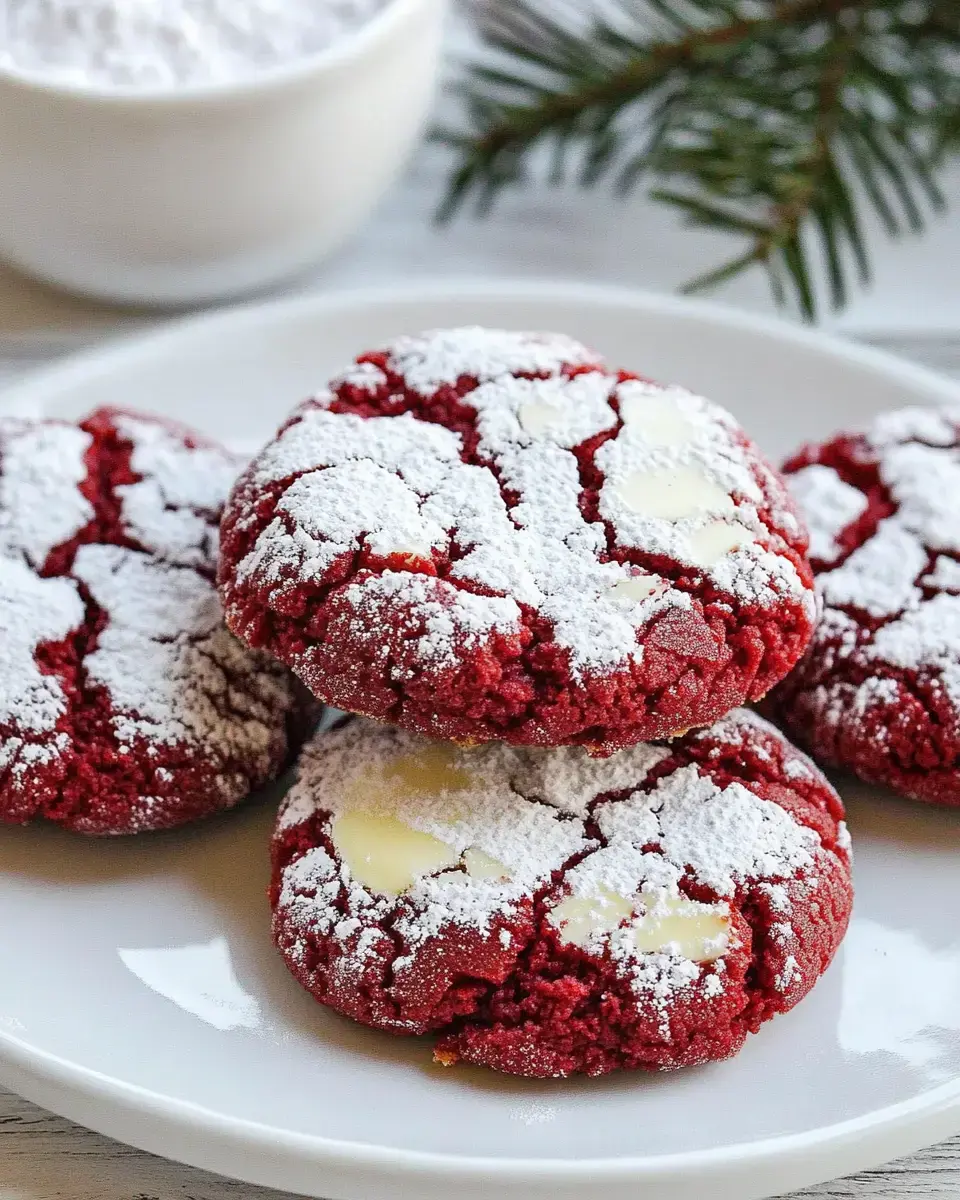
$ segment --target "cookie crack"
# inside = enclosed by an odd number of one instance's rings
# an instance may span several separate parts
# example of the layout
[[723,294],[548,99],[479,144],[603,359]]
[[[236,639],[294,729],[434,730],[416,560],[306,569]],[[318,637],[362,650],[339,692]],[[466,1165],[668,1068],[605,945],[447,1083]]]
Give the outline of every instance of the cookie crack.
[[845,484],[861,492],[867,502],[863,513],[834,535],[834,542],[841,552],[829,564],[817,559],[812,560],[816,574],[842,567],[850,557],[875,535],[882,521],[895,514],[896,507],[890,490],[881,478],[879,460],[871,453],[867,458],[867,442],[861,437],[843,437],[828,445],[807,447],[785,462],[783,469],[789,484],[789,477],[805,467],[818,465],[831,468]]

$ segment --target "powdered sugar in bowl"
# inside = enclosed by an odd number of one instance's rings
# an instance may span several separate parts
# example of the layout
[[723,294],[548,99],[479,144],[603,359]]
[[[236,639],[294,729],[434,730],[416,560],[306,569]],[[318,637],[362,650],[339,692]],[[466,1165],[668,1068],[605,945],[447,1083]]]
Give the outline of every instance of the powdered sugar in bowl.
[[437,73],[444,0],[37,0],[0,0],[0,257],[57,285],[110,300],[167,304],[193,303],[233,296],[291,278],[337,247],[360,225],[395,177],[423,126]]

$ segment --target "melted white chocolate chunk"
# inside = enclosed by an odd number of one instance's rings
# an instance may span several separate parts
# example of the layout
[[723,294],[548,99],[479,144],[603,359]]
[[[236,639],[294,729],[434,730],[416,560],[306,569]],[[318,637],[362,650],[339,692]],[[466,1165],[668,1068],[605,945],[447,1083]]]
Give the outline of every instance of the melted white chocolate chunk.
[[389,896],[398,896],[410,888],[422,877],[458,865],[461,856],[453,848],[434,836],[415,830],[390,814],[359,810],[339,816],[332,825],[332,838],[341,860],[358,883],[372,891]]
[[[730,924],[727,906],[698,903],[681,896],[665,896],[645,892],[634,902],[603,886],[594,897],[570,896],[555,907],[550,914],[550,921],[559,931],[565,942],[585,948],[598,939],[608,936],[627,922],[634,948],[639,953],[666,953],[695,962],[706,963],[715,961],[723,955],[729,943]],[[635,916],[637,906],[646,910]]]
[[711,512],[732,512],[735,507],[731,496],[700,471],[691,467],[676,467],[632,473],[618,485],[617,491],[622,502],[629,508],[642,516],[670,521],[677,521]]
[[[341,860],[356,881],[373,892],[395,897],[410,889],[420,879],[460,865],[461,857],[455,848],[433,835],[416,830],[393,815],[365,810],[359,810],[339,816],[333,823],[332,838]],[[511,873],[505,865],[478,848],[469,848],[463,854],[462,863],[467,874],[478,880],[496,881],[509,879]]]
[[521,428],[527,433],[535,437],[540,436],[547,432],[563,418],[563,412],[555,406],[531,402],[522,405],[518,412],[518,418]]
[[458,752],[454,747],[440,744],[425,746],[419,753],[400,757],[379,771],[362,772],[352,783],[345,797],[348,803],[360,807],[365,804],[376,809],[388,809],[399,801],[421,795],[438,795],[468,791],[475,785],[475,778],[457,764]]
[[697,430],[691,421],[683,414],[674,400],[665,396],[628,394],[621,397],[620,410],[623,421],[649,444],[655,446],[679,446],[694,440],[697,435]]
[[709,963],[721,958],[728,946],[730,938],[730,923],[727,906],[698,903],[681,896],[657,897],[643,892],[640,897],[647,909],[645,914],[636,918],[632,928],[634,944],[638,952],[669,953],[698,963]]
[[[462,793],[475,786],[475,778],[457,764],[458,752],[453,746],[428,745],[416,754],[402,756],[378,770],[361,772],[344,795],[349,808],[333,822],[332,835],[337,851],[353,877],[364,886],[386,895],[399,896],[422,877],[459,865],[460,853],[436,836],[416,830],[398,818],[393,811],[411,798]],[[451,807],[451,820],[456,820],[457,812]]]
[[565,942],[585,948],[593,940],[618,928],[633,912],[633,903],[606,887],[601,887],[597,895],[591,897],[569,896],[552,909],[549,918]]
[[506,880],[510,878],[510,871],[505,865],[478,848],[469,848],[464,852],[463,863],[468,875],[479,880]]
[[[440,837],[416,829],[397,815],[412,800],[462,793],[477,786],[478,780],[458,765],[459,752],[451,745],[426,745],[417,754],[402,756],[379,770],[361,772],[346,793],[351,808],[332,821],[332,839],[342,862],[356,881],[372,891],[395,898],[412,887],[419,879],[462,865],[468,875],[479,880],[509,880],[510,868],[477,847],[470,847],[462,854]],[[447,809],[451,826],[464,815],[455,802]]]
[[618,599],[636,603],[641,602],[651,597],[663,586],[664,582],[660,576],[643,574],[630,577],[615,584],[610,590],[610,594]]
[[725,556],[756,540],[754,534],[744,526],[738,523],[716,522],[690,533],[691,561],[704,568],[709,568],[715,565]]

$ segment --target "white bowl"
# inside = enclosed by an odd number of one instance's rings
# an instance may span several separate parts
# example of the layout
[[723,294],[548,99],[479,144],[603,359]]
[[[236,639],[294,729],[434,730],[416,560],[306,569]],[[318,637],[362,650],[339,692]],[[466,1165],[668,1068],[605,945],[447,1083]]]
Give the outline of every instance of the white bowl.
[[53,284],[111,301],[179,305],[234,296],[293,277],[338,247],[364,220],[396,176],[423,126],[438,71],[444,0],[392,0],[381,13],[353,35],[321,54],[236,84],[201,86],[161,91],[113,90],[49,82],[0,69],[0,257]]

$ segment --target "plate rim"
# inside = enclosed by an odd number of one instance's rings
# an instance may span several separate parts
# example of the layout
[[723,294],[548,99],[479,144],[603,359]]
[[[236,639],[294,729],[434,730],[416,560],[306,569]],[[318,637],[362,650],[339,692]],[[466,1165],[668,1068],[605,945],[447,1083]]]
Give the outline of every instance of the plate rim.
[[18,394],[67,383],[72,377],[111,367],[192,335],[200,336],[217,328],[283,322],[299,313],[335,309],[477,299],[527,303],[542,302],[583,303],[594,307],[608,305],[708,323],[736,331],[758,333],[821,353],[839,362],[851,363],[924,390],[946,402],[960,399],[960,382],[886,350],[854,341],[841,334],[712,301],[659,293],[627,285],[581,282],[569,278],[495,279],[468,277],[462,279],[417,281],[408,285],[380,284],[358,287],[332,288],[275,299],[249,301],[168,318],[158,313],[159,327],[111,327],[94,332],[94,342],[85,340],[56,363],[31,369],[22,378],[0,390],[0,412],[10,412]]
[[[778,1175],[776,1189],[801,1187],[902,1154],[960,1129],[960,1077],[907,1100],[843,1122],[804,1132],[686,1152],[577,1159],[478,1157],[388,1147],[301,1133],[221,1113],[102,1073],[31,1045],[0,1027],[0,1081],[27,1097],[85,1125],[80,1109],[90,1101],[105,1111],[93,1126],[109,1136],[221,1173],[232,1154],[255,1149],[261,1158],[226,1172],[264,1186],[293,1186],[294,1171],[280,1184],[264,1165],[292,1155],[302,1167],[324,1167],[354,1176],[358,1185],[492,1183],[507,1187],[570,1187],[692,1183],[706,1176],[748,1181],[751,1169],[759,1172],[787,1159],[793,1168]],[[161,329],[123,333],[31,373],[0,393],[0,413],[34,412],[45,391],[58,391],[178,346],[183,340],[288,323],[337,310],[464,301],[547,302],[615,307],[759,335],[806,349],[841,364],[860,367],[926,395],[930,402],[960,402],[960,383],[890,353],[811,328],[709,302],[666,296],[624,286],[546,280],[528,281],[466,279],[330,290],[265,302],[254,302],[165,321]],[[214,1142],[208,1154],[171,1151],[170,1138],[182,1135],[195,1144]],[[131,1137],[124,1120],[133,1115],[154,1123],[156,1134]]]

